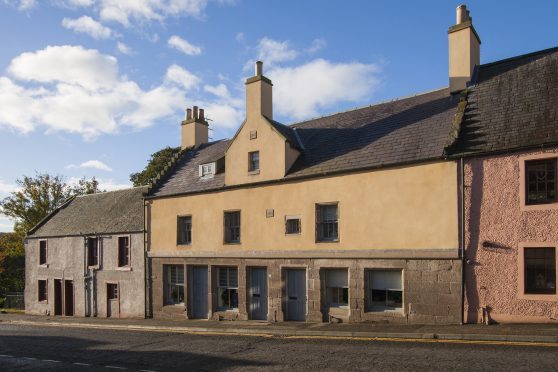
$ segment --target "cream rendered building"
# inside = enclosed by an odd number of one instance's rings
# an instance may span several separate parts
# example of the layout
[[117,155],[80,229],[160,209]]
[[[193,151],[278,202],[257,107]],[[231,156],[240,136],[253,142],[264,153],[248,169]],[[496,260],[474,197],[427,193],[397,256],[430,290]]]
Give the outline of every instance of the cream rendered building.
[[[382,320],[413,323],[460,323],[462,314],[462,263],[460,253],[460,207],[457,162],[445,159],[444,150],[450,140],[460,98],[447,88],[286,126],[273,120],[272,83],[263,73],[262,62],[256,62],[256,75],[246,80],[246,118],[232,139],[208,143],[208,126],[203,110],[189,109],[182,125],[182,151],[152,186],[145,200],[150,307],[153,316],[211,319],[255,319],[271,321],[350,321]],[[450,63],[465,65],[449,67],[452,90],[470,78],[473,71],[467,67],[479,48],[469,36],[475,34],[466,10],[459,8],[458,25],[450,28]]]

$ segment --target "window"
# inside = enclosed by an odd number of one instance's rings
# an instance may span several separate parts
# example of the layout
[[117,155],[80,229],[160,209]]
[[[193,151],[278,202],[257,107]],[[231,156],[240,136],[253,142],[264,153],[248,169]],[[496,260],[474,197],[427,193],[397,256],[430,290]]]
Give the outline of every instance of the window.
[[331,307],[337,307],[348,306],[349,293],[348,284],[348,269],[328,269],[324,270],[325,288],[325,296],[327,304]]
[[214,176],[215,170],[214,163],[209,163],[207,164],[203,164],[199,166],[199,173],[200,177],[210,178]]
[[367,311],[373,311],[396,310],[402,309],[402,299],[403,295],[402,286],[402,271],[398,270],[365,270],[365,275],[366,301]]
[[255,151],[253,152],[249,152],[249,171],[252,172],[258,171],[260,169],[259,160],[259,151]]
[[119,237],[118,240],[118,266],[120,267],[129,266],[130,264],[130,240],[128,236],[124,236],[126,237]]
[[224,237],[225,243],[240,243],[240,211],[233,211],[229,212],[224,212]]
[[338,229],[338,204],[316,204],[316,234],[318,242],[337,241],[339,240]]
[[48,297],[48,293],[47,280],[38,280],[38,302],[47,301]]
[[528,205],[543,204],[551,203],[556,201],[556,177],[557,161],[556,157],[551,159],[527,161],[525,163],[525,170],[526,204]]
[[47,242],[46,240],[42,240],[40,241],[39,242],[39,265],[46,265],[47,261]]
[[107,284],[107,296],[108,300],[114,300],[118,299],[118,285],[114,283],[111,283]]
[[87,241],[87,265],[88,267],[93,266],[97,266],[98,264],[98,238],[88,238]]
[[166,286],[166,298],[165,303],[168,305],[179,305],[184,304],[184,267],[181,265],[164,265],[164,269]]
[[301,230],[301,222],[299,217],[286,217],[285,224],[285,233],[289,235],[290,234],[300,234]]
[[238,271],[236,267],[218,267],[218,308],[228,310],[238,308]]
[[525,294],[556,294],[556,248],[524,248],[524,256]]
[[178,234],[177,241],[178,245],[190,245],[192,242],[192,216],[184,216],[182,217],[178,217]]

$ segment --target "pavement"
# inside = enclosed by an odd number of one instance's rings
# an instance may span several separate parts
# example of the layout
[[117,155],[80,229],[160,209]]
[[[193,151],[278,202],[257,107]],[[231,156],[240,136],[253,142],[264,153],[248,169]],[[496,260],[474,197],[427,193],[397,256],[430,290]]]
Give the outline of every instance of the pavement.
[[484,325],[478,324],[456,325],[407,325],[372,323],[331,323],[280,322],[274,323],[258,321],[220,321],[200,320],[122,319],[90,318],[28,315],[20,313],[0,314],[0,324],[23,325],[29,326],[101,329],[132,331],[210,334],[279,337],[368,339],[413,340],[433,340],[495,342],[551,344],[558,347],[558,323],[546,324],[504,324]]

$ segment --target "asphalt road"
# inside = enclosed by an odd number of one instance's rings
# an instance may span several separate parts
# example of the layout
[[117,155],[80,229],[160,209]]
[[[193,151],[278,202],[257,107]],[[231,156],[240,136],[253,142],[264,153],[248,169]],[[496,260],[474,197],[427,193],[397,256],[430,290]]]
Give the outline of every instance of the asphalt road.
[[514,371],[518,370],[549,371],[558,370],[558,347],[472,344],[468,343],[369,341],[264,337],[244,337],[225,335],[204,335],[169,333],[46,327],[0,324],[0,370],[77,370],[81,371],[110,370],[160,371],[175,370],[307,370],[421,370],[468,370]]

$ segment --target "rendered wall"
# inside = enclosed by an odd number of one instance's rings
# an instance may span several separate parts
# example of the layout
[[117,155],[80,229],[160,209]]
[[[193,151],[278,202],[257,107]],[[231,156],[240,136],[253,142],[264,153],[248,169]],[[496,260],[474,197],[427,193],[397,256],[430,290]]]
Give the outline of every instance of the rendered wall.
[[[545,153],[538,151],[466,160],[465,168],[465,190],[466,256],[467,262],[465,266],[466,284],[466,294],[465,305],[466,321],[474,323],[481,321],[483,307],[489,310],[490,319],[501,322],[546,322],[558,320],[558,296],[534,296],[521,293],[521,286],[523,282],[521,259],[521,247],[548,245],[558,247],[558,205],[534,208],[522,206],[521,196],[524,191],[521,180],[520,164],[533,156],[548,156],[549,152],[558,156],[558,151],[554,149]],[[490,243],[488,247],[482,247],[485,241]]]
[[[242,188],[219,192],[151,200],[146,211],[149,217],[150,243],[148,248],[150,256],[228,256],[249,257],[254,253],[269,257],[274,252],[279,255],[287,253],[289,257],[317,257],[334,252],[357,254],[361,258],[364,251],[370,251],[371,257],[414,257],[415,253],[430,258],[442,258],[443,250],[455,259],[458,245],[457,172],[455,162],[439,162],[429,164],[412,166],[263,186]],[[339,202],[339,229],[340,241],[336,243],[315,243],[315,203]],[[241,244],[223,244],[223,214],[224,210],[241,210]],[[192,215],[192,244],[188,246],[177,246],[177,219],[178,215]],[[285,215],[300,215],[302,232],[298,235],[285,235]],[[273,209],[274,217],[266,218],[266,209]]]
[[[60,237],[47,239],[48,249],[47,266],[39,266],[39,239],[28,239],[25,246],[26,254],[26,275],[25,302],[26,312],[33,314],[54,315],[54,279],[73,280],[74,290],[74,316],[86,316],[86,305],[90,300],[93,304],[93,293],[86,294],[85,286],[84,257],[84,237]],[[96,290],[96,310],[91,306],[91,313],[104,318],[107,313],[107,283],[117,283],[119,287],[119,303],[120,317],[145,317],[144,254],[143,233],[128,235],[103,235],[100,253],[100,268],[95,275],[95,283],[89,282]],[[131,236],[131,266],[127,268],[118,268],[118,236]],[[38,281],[46,278],[48,287],[48,302],[38,302]]]

